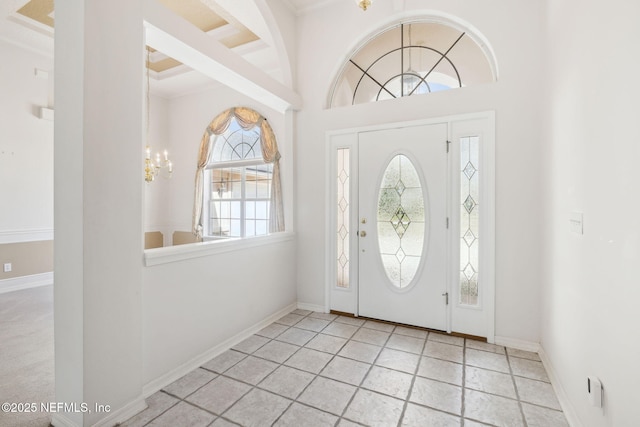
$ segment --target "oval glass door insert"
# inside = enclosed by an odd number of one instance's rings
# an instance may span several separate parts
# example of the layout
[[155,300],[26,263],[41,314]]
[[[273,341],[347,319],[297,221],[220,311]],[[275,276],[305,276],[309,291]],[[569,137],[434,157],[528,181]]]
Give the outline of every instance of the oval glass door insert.
[[377,223],[379,248],[383,267],[388,278],[395,287],[401,289],[408,287],[417,273],[422,257],[425,238],[426,210],[422,187],[418,173],[414,165],[409,158],[399,153],[390,161],[384,173],[380,187],[378,202]]

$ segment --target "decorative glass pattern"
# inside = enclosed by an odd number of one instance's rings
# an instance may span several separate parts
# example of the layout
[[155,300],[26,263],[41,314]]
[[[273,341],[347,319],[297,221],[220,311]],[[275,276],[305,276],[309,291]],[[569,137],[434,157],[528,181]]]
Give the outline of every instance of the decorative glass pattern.
[[398,288],[404,288],[408,286],[416,275],[422,256],[425,234],[425,205],[422,188],[417,170],[409,158],[403,155],[396,155],[389,163],[383,176],[379,194],[377,218],[378,240],[382,263],[389,280]]
[[350,183],[350,148],[342,148],[337,150],[337,244],[337,286],[341,288],[349,288],[349,243],[350,229],[349,225],[350,209],[350,193],[349,189]]
[[335,84],[331,98],[331,107],[351,105],[423,94],[495,81],[493,66],[484,48],[476,42],[476,38],[468,33],[443,23],[427,22],[410,22],[397,25],[382,32],[355,52],[345,64]]
[[235,118],[230,121],[229,128],[224,133],[216,137],[215,143],[213,148],[212,159],[215,162],[219,162],[252,159],[262,159],[260,140],[260,128],[256,126],[253,129],[247,130],[242,129]]
[[460,168],[461,172],[460,229],[460,304],[478,306],[479,290],[478,278],[479,266],[479,203],[480,199],[479,190],[479,136],[474,136],[460,138]]
[[235,118],[230,121],[229,128],[222,135],[214,136],[212,156],[208,172],[210,176],[210,186],[208,235],[218,237],[246,237],[267,235],[269,231],[269,219],[273,164],[264,163],[261,151],[259,126],[245,131],[240,127]]

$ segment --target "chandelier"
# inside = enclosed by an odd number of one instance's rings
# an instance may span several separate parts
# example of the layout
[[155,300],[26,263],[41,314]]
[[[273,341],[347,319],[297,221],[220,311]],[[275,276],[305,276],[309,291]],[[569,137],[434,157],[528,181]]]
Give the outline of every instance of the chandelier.
[[162,168],[167,168],[168,178],[170,178],[173,171],[173,166],[172,161],[168,159],[168,151],[164,149],[164,159],[161,160],[160,154],[161,153],[157,152],[154,160],[151,157],[151,149],[149,145],[146,146],[145,166],[144,170],[145,174],[145,182],[152,182],[159,173]]
[[144,174],[145,173],[144,179],[148,183],[152,182],[162,169],[167,169],[166,177],[170,178],[173,171],[173,165],[171,160],[169,160],[168,151],[164,150],[162,159],[159,152],[156,153],[155,158],[152,158],[151,149],[149,142],[150,110],[150,74],[149,70],[150,66],[150,48],[147,46],[146,77],[147,81],[146,92],[146,146]]
[[365,11],[370,7],[374,0],[355,0],[356,4]]

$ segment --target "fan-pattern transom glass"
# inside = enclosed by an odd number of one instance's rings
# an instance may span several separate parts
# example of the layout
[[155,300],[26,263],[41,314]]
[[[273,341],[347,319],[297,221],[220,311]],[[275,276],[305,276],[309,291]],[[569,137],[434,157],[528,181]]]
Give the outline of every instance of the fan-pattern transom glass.
[[378,240],[382,264],[389,279],[394,286],[402,289],[410,285],[418,270],[422,256],[425,237],[426,212],[422,186],[417,170],[409,158],[399,153],[390,161],[384,173],[380,187],[377,217]]
[[461,197],[460,204],[460,303],[466,305],[478,305],[479,288],[478,283],[479,261],[479,145],[479,137],[472,136],[460,138]]
[[331,98],[330,107],[337,107],[434,92],[482,83],[491,82],[495,80],[492,66],[481,46],[466,32],[441,23],[429,22],[412,22],[397,25],[381,33],[360,48],[347,62],[337,80]]

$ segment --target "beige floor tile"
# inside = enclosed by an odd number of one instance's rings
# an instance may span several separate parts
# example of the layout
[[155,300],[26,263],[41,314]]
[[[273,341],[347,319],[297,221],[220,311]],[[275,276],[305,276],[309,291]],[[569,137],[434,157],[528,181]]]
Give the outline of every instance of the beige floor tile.
[[173,427],[177,425],[183,425],[193,427],[207,427],[216,417],[216,416],[185,402],[180,402],[154,420],[148,425],[151,427]]
[[170,396],[163,392],[157,392],[146,399],[148,407],[144,410],[122,424],[122,427],[141,427],[147,425],[152,420],[173,406],[180,402],[177,398]]
[[251,356],[249,356],[227,371],[224,375],[238,380],[252,384],[257,384],[278,367],[278,364],[270,361]]
[[292,367],[316,374],[320,373],[322,370],[333,357],[333,355],[323,352],[306,348],[302,348],[287,360],[284,365]]
[[465,369],[465,387],[476,390],[511,398],[516,399],[516,394],[513,382],[512,376],[509,374],[478,368],[471,366],[467,366]]
[[538,354],[427,331],[369,320],[301,310],[295,310],[228,350],[148,398],[148,408],[125,422],[122,427],[190,425],[213,427],[250,426],[358,427],[367,426],[472,427],[494,426],[569,427]]
[[330,322],[326,320],[314,318],[307,317],[296,324],[297,328],[308,330],[315,332],[319,332],[328,326]]
[[243,359],[247,357],[247,355],[243,353],[232,350],[228,350],[203,365],[202,367],[214,372],[218,373],[222,373],[229,369]]
[[301,402],[327,412],[340,416],[357,389],[351,385],[325,378],[317,377],[307,388],[297,400]]
[[361,383],[363,379],[372,365],[361,362],[340,357],[336,357],[321,371],[320,375],[324,377],[330,378],[357,386]]
[[382,348],[381,347],[370,344],[354,341],[349,341],[341,350],[338,354],[340,356],[372,364],[380,352]]
[[423,350],[425,339],[421,338],[416,338],[397,334],[393,333],[385,345],[385,347],[393,349],[412,353],[421,354]]
[[348,339],[358,330],[357,326],[334,322],[330,324],[325,328],[323,329],[322,333]]
[[338,419],[338,417],[322,411],[294,402],[291,406],[274,425],[274,427],[299,427],[303,425],[306,427],[323,427],[334,426]]
[[439,342],[452,345],[460,346],[464,346],[464,342],[465,342],[464,338],[458,337],[453,336],[441,333],[431,332],[429,335],[428,340],[433,341]]
[[507,348],[507,352],[509,356],[522,358],[537,361],[541,361],[540,357],[539,357],[538,353],[520,350],[511,348]]
[[510,358],[510,362],[513,373],[515,376],[519,376],[549,382],[549,378],[543,365],[541,362],[525,359],[514,357]]
[[410,396],[409,401],[440,410],[459,415],[461,414],[462,400],[462,388],[457,386],[419,377],[416,377]]
[[505,354],[505,347],[487,343],[474,340],[466,339],[466,347],[468,348],[485,351],[492,352],[498,354]]
[[471,349],[467,348],[465,355],[465,361],[467,365],[506,373],[510,373],[507,359],[505,355]]
[[396,426],[403,411],[404,401],[365,390],[360,389],[357,392],[345,413],[344,417],[368,426],[377,427]]
[[551,384],[546,382],[519,377],[515,377],[515,381],[519,396],[521,401],[543,406],[558,410],[562,409],[559,403],[554,390]]
[[[413,404],[409,403],[404,414],[401,425],[403,427],[460,427],[461,423],[460,417]],[[466,422],[464,427],[467,427]]]
[[217,375],[204,369],[196,369],[164,388],[164,391],[179,398],[184,398],[209,382],[214,379]]
[[532,405],[523,402],[522,407],[528,427],[570,427],[563,413],[559,411],[554,410]]
[[463,369],[463,365],[456,363],[424,356],[421,359],[417,374],[420,376],[462,386]]
[[254,352],[271,340],[261,336],[256,335],[252,335],[252,336],[239,343],[232,347],[232,349],[243,353],[250,354]]
[[344,345],[348,341],[344,338],[337,337],[320,333],[322,334],[319,334],[306,344],[305,347],[333,354],[336,354]]
[[294,327],[292,327],[278,336],[276,340],[300,346],[303,346],[316,336],[315,332]]
[[413,376],[409,374],[377,366],[373,366],[367,375],[361,387],[367,389],[405,400],[407,398],[412,382]]
[[304,319],[304,316],[292,313],[290,313],[277,320],[276,323],[282,324],[288,326],[292,326]]
[[382,346],[385,344],[391,334],[389,332],[385,332],[372,329],[364,328],[360,328],[354,335],[351,339],[357,341],[375,345]]
[[520,427],[524,426],[520,409],[518,402],[515,400],[467,389],[465,392],[465,410],[464,417],[469,418],[486,423],[499,426]]
[[259,387],[290,399],[295,399],[308,385],[315,377],[313,374],[303,371],[285,366],[281,366],[272,373],[259,384]]
[[375,363],[377,365],[413,374],[416,370],[420,359],[419,355],[396,350],[384,348],[378,357]]
[[463,363],[463,348],[461,347],[429,340],[428,340],[425,346],[424,355],[435,358],[449,361],[459,363]]
[[228,410],[224,415],[226,418],[243,426],[250,427],[269,426],[291,405],[291,400],[285,398],[263,390],[253,389]]
[[272,338],[271,339],[275,338],[281,334],[289,328],[288,326],[281,324],[276,323],[272,323],[272,324],[264,328],[255,334],[268,338]]
[[218,377],[185,399],[185,400],[214,413],[220,415],[251,389],[249,385],[240,382],[229,378],[222,377]]
[[274,340],[266,344],[262,347],[253,353],[254,356],[269,360],[278,363],[282,363],[288,359],[292,355],[301,347],[291,344]]

